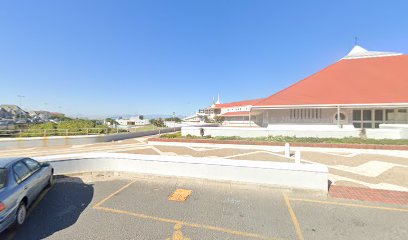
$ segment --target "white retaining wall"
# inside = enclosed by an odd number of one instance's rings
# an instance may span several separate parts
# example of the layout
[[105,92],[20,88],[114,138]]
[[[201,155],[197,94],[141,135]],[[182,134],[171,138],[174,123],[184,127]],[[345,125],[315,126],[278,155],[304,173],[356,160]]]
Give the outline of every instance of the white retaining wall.
[[[329,138],[333,137],[337,138],[350,137],[358,137],[360,132],[354,129],[326,129],[322,130],[314,129],[305,130],[293,129],[280,129],[258,128],[229,127],[203,127],[204,131],[204,135],[210,135],[214,137],[219,136],[236,136],[245,138],[264,137],[272,136],[307,137],[312,137]],[[181,131],[183,136],[189,135],[196,136],[200,136],[200,127],[182,127]]]
[[[347,125],[342,128],[338,128],[335,126],[321,125],[321,129],[319,125],[307,125],[303,126],[297,125],[280,125],[279,128],[276,124],[275,127],[261,128],[235,127],[202,127],[204,130],[204,135],[210,135],[214,137],[221,136],[231,137],[234,136],[246,138],[264,137],[273,136],[304,137],[333,138],[360,137],[361,129],[356,129]],[[366,134],[367,138],[378,139],[408,139],[408,128],[390,128],[366,129]],[[182,127],[181,130],[183,136],[191,135],[194,136],[200,136],[200,127]]]
[[288,188],[306,189],[325,192],[328,192],[328,167],[318,164],[301,164],[277,162],[238,160],[231,160],[212,158],[203,158],[171,156],[128,154],[112,153],[90,153],[86,154],[78,154],[42,157],[36,157],[37,161],[48,162],[54,167],[55,174],[65,174],[87,172],[107,171],[130,172],[158,175],[206,179],[222,181],[228,181],[267,185]]
[[48,147],[55,146],[74,145],[89,144],[101,142],[106,142],[115,141],[133,138],[145,136],[153,135],[161,133],[167,133],[175,131],[173,130],[180,131],[180,127],[174,128],[169,128],[158,130],[144,131],[124,133],[111,134],[107,135],[91,135],[69,136],[60,136],[38,137],[11,138],[0,138],[0,150],[5,149],[27,148],[38,147]]

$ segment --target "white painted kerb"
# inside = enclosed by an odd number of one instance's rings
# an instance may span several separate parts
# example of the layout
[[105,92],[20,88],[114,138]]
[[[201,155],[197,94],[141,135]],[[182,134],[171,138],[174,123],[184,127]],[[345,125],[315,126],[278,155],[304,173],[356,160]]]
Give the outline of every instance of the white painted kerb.
[[109,171],[130,172],[159,175],[196,178],[225,181],[241,182],[259,184],[271,185],[281,187],[316,190],[319,191],[327,192],[328,188],[328,167],[318,164],[301,164],[276,162],[241,160],[230,160],[214,158],[202,158],[175,156],[145,155],[133,154],[111,153],[87,153],[85,154],[77,154],[40,157],[34,158],[39,161],[46,162],[50,162],[54,169],[56,174],[65,174],[87,172]]

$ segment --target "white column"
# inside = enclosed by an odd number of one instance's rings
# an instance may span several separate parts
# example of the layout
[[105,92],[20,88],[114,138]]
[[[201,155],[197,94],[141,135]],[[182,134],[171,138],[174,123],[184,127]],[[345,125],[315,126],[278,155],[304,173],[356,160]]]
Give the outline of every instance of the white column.
[[251,126],[251,115],[249,111],[249,126]]
[[267,127],[269,124],[269,111],[267,110],[266,114],[267,122]]
[[284,152],[284,156],[288,158],[290,157],[290,144],[289,143],[285,143]]
[[337,109],[337,125],[339,129],[340,127],[340,106],[338,106]]
[[296,164],[300,164],[301,160],[301,155],[299,150],[296,150],[295,153],[295,162]]

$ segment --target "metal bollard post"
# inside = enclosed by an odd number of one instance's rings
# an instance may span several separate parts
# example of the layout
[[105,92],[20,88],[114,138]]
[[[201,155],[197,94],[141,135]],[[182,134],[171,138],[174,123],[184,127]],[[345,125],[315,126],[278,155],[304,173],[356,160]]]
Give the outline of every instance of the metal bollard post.
[[295,162],[296,164],[300,164],[301,160],[301,154],[299,150],[296,150],[295,153]]
[[290,157],[290,144],[289,143],[285,143],[284,150],[284,156],[288,158]]

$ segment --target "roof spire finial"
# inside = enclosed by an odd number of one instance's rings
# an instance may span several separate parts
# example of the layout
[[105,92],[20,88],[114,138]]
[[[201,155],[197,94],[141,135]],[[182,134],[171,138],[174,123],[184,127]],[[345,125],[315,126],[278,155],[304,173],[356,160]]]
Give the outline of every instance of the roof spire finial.
[[358,37],[356,35],[355,40],[355,46],[358,45]]
[[218,92],[218,96],[216,104],[220,104],[220,96]]

